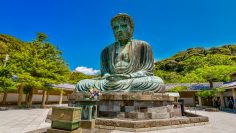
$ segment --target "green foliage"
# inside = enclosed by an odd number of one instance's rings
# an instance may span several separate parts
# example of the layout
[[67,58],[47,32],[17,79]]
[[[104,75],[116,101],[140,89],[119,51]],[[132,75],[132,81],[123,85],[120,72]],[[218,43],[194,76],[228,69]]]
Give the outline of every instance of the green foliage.
[[221,81],[222,82],[226,82],[230,80],[230,74],[236,71],[236,67],[235,66],[217,65],[215,66],[205,66],[201,68],[199,68],[195,70],[190,73],[189,73],[181,79],[181,82],[188,82],[192,83],[201,82],[208,82],[210,83],[210,87],[212,87],[212,82],[217,82]]
[[189,73],[180,80],[179,82],[184,83],[198,83],[207,82],[207,80],[202,77],[197,74],[199,73],[197,73],[191,72],[193,73]]
[[[68,67],[62,57],[62,52],[53,45],[47,41],[47,36],[42,33],[37,33],[36,39],[31,42],[26,43],[15,38],[7,35],[0,35],[0,45],[6,48],[4,52],[8,53],[10,57],[9,61],[7,62],[7,66],[15,66],[11,68],[12,73],[16,74],[18,78],[17,83],[23,85],[26,93],[28,93],[34,88],[46,89],[46,90],[50,89],[49,84],[55,84],[59,83],[66,82],[66,76],[69,71]],[[5,58],[1,58],[1,62],[2,60]]]
[[204,66],[206,67],[196,69],[193,73],[197,74],[198,76],[203,78],[204,79],[208,81],[213,81],[211,82],[218,81],[223,81],[225,82],[230,80],[230,75],[231,73],[236,71],[236,67],[234,66],[230,66],[221,65],[217,66]]
[[67,75],[69,83],[74,83],[75,84],[81,80],[86,79],[96,78],[94,77],[96,76],[90,75],[86,75],[82,73],[78,72],[72,72]]
[[184,67],[185,71],[184,69],[185,72],[189,72],[196,69],[204,66],[205,64],[206,63],[202,61],[203,59],[203,57],[201,56],[193,56],[183,61],[184,65],[185,63]]
[[169,90],[171,92],[178,92],[187,90],[187,87],[185,86],[177,86]]
[[205,98],[212,97],[214,96],[214,91],[212,90],[203,90],[196,93],[197,96]]
[[157,76],[161,77],[164,81],[166,83],[175,83],[180,81],[183,76],[175,72],[171,72],[159,70],[155,70],[154,73],[155,76]]
[[11,67],[9,66],[6,67],[0,66],[0,92],[6,92],[4,93],[15,90],[16,88],[16,84],[13,80],[12,78],[12,74]]
[[224,81],[228,81],[230,72],[234,71],[236,70],[232,70],[233,68],[236,64],[236,45],[226,45],[221,47],[208,49],[200,48],[191,48],[185,51],[182,51],[173,56],[169,58],[155,63],[155,69],[154,73],[156,76],[160,76],[164,81],[168,83],[189,82],[201,82]]
[[225,89],[223,88],[215,88],[217,89],[207,90],[198,91],[196,94],[198,96],[205,98],[217,96],[217,94],[224,92],[225,92]]
[[214,89],[216,95],[217,94],[225,92],[225,88],[223,87],[218,88]]
[[193,56],[183,61],[184,65],[184,73],[188,73],[192,71],[198,69],[196,68],[201,68],[205,66],[209,66],[222,65],[235,65],[236,63],[236,62],[231,59],[235,56],[229,56],[217,54],[208,54],[208,55],[204,57],[198,56]]

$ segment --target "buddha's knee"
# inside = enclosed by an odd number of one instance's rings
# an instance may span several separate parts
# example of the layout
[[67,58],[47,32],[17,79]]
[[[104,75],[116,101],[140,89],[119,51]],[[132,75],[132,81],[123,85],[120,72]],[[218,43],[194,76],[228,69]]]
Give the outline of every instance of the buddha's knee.
[[146,76],[148,77],[135,78],[133,81],[133,83],[157,83],[164,84],[163,80],[159,77],[153,76]]
[[151,81],[159,83],[164,84],[163,80],[159,77],[155,76],[151,76],[150,75]]
[[161,78],[154,76],[149,76],[147,77],[135,78],[132,83],[131,91],[149,91],[160,92],[164,92],[165,90],[165,86],[163,80]]
[[77,83],[76,88],[78,91],[86,91],[93,86],[94,82],[93,80],[89,79],[84,79],[86,80],[82,80]]

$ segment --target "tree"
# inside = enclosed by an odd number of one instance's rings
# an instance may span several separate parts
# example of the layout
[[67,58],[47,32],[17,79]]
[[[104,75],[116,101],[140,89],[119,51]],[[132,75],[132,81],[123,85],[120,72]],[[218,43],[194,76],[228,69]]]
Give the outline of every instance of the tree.
[[200,90],[202,91],[198,91],[196,94],[197,96],[205,98],[213,97],[214,95],[214,91],[212,90]]
[[187,87],[185,86],[177,86],[169,90],[171,92],[178,92],[187,90]]
[[70,83],[76,84],[77,83],[81,80],[85,79],[89,79],[97,77],[93,75],[86,75],[82,73],[78,72],[70,72],[72,73],[68,73],[67,76],[68,80],[66,80]]
[[15,90],[16,83],[13,81],[12,76],[11,67],[9,66],[6,67],[0,66],[0,92],[3,92],[4,94],[2,104],[5,105],[7,96],[7,93],[11,91]]
[[171,72],[159,70],[155,70],[154,73],[155,76],[158,76],[163,79],[165,83],[175,83],[180,81],[183,76],[175,72]]
[[196,68],[201,68],[205,66],[209,66],[222,65],[235,65],[236,63],[233,59],[234,56],[223,55],[217,54],[208,54],[208,55],[204,57],[200,56],[193,56],[183,61],[184,65],[184,70],[185,72],[183,73],[188,73],[192,71],[198,69]]
[[[20,92],[25,92],[27,95],[27,99],[28,99],[27,103],[30,107],[32,103],[33,91],[35,89],[40,89],[47,90],[51,88],[49,84],[55,84],[65,82],[65,76],[69,71],[68,67],[62,57],[62,52],[53,45],[47,41],[47,36],[42,33],[37,33],[36,39],[31,42],[27,43],[23,42],[11,37],[5,35],[0,37],[0,42],[3,42],[7,47],[7,51],[12,59],[8,61],[11,64],[15,64],[16,68],[13,73],[18,76],[17,85],[19,86]],[[18,103],[21,104],[21,99],[19,99]]]
[[172,57],[156,62],[155,63],[155,70],[161,70],[167,72],[175,72],[180,75],[184,76],[199,68],[201,68],[205,66],[226,65],[236,65],[236,47],[235,43],[230,45],[225,45],[220,47],[207,49],[201,48],[190,48],[184,51],[179,52],[172,56]]
[[196,95],[200,97],[206,98],[210,97],[214,97],[218,95],[218,94],[223,92],[226,90],[223,88],[214,88],[216,89],[206,90],[202,90],[197,92]]
[[215,66],[204,66],[203,68],[199,68],[188,74],[184,77],[183,76],[182,82],[190,82],[199,81],[203,82],[204,81],[208,81],[210,85],[210,88],[213,88],[213,82],[225,82],[230,80],[230,74],[234,72],[236,72],[236,67],[233,65],[225,66],[227,65],[219,65]]
[[193,72],[191,73],[189,73],[184,76],[180,81],[182,83],[198,83],[207,82],[207,80],[197,74]]
[[[26,69],[26,72],[30,74],[32,81],[29,83],[28,81],[27,87],[31,89],[31,91],[29,91],[29,96],[32,97],[33,93],[32,93],[34,89],[41,88],[45,91],[51,89],[50,84],[56,84],[61,83],[66,81],[65,79],[65,75],[70,72],[67,66],[67,65],[63,59],[61,54],[63,53],[54,46],[45,40],[48,38],[45,34],[41,33],[37,33],[37,39],[30,43],[31,48],[30,46],[29,52],[31,56],[29,56],[28,61],[28,68],[30,69]],[[45,103],[45,93],[43,93],[43,97],[42,101],[43,101],[42,105],[46,104]],[[29,105],[31,104],[32,100],[33,99],[29,98]]]
[[185,73],[191,72],[191,71],[196,69],[199,68],[203,67],[205,64],[205,62],[203,60],[204,57],[200,56],[193,56],[183,61],[184,65],[184,69]]

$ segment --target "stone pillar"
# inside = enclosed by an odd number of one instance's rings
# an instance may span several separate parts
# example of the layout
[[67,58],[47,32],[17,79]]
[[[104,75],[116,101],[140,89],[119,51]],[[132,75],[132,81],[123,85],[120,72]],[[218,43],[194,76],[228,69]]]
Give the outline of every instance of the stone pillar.
[[202,99],[199,95],[198,98],[199,106],[202,106]]
[[193,97],[193,106],[196,107],[196,103],[195,94]]
[[89,113],[88,120],[92,120],[92,110],[93,106],[91,104],[89,107]]
[[61,105],[62,104],[63,96],[63,90],[60,91],[60,95],[59,104]]
[[236,108],[236,89],[235,91],[236,88],[233,88],[232,90],[232,94],[234,102],[234,108]]
[[20,107],[22,102],[23,94],[23,86],[21,86],[23,85],[19,86],[19,93],[18,97],[17,106]]
[[221,101],[220,105],[221,103],[221,107],[225,107],[223,95],[223,93],[221,93],[219,94],[220,98],[220,103]]
[[47,96],[47,91],[45,90],[43,90],[42,105],[42,107],[44,107],[46,102]]

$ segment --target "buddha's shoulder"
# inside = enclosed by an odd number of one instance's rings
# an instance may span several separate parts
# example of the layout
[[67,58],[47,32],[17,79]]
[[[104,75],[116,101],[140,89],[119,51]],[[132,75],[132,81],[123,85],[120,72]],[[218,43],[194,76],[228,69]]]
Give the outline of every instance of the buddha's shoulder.
[[109,49],[112,49],[115,45],[115,43],[113,43],[109,45],[102,49],[102,52],[109,51]]
[[150,46],[146,41],[140,40],[132,40],[133,43],[137,45],[146,46]]
[[103,50],[111,48],[115,46],[115,43],[111,43],[113,44],[110,44],[104,48],[103,49]]

